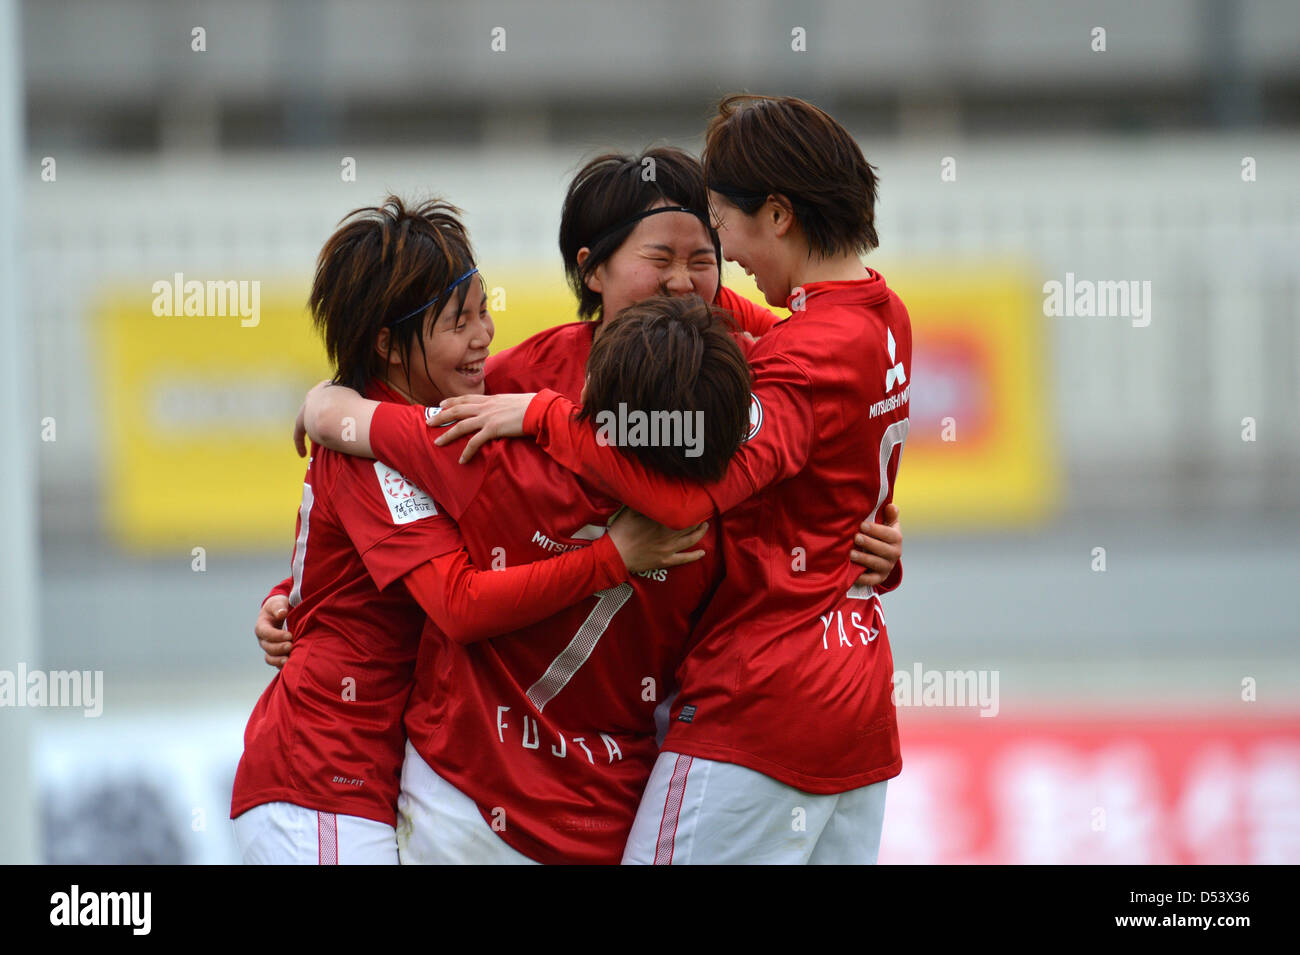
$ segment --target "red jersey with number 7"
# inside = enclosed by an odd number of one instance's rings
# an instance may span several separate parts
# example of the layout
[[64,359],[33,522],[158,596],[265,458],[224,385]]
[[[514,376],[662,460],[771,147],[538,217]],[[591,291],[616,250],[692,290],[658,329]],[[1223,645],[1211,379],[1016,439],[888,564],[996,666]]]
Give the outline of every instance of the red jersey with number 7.
[[706,611],[682,667],[665,750],[745,765],[806,792],[835,793],[890,778],[902,771],[892,687],[893,663],[878,594],[851,586],[859,570],[845,562],[859,521],[889,503],[908,426],[912,342],[908,312],[878,273],[865,280],[811,283],[791,297],[792,316],[762,337],[748,355],[755,381],[749,435],[721,481],[705,486],[657,475],[616,449],[600,446],[590,425],[573,420],[571,403],[542,392],[530,407],[525,427],[554,458],[627,504],[670,526],[686,526],[719,511],[726,576]]
[[[701,543],[708,556],[690,565],[640,574],[527,628],[467,646],[457,645],[426,629],[416,668],[416,685],[404,716],[408,738],[435,771],[477,804],[485,820],[512,847],[541,863],[619,863],[645,782],[657,756],[655,712],[671,690],[673,675],[701,606],[718,582],[717,541],[711,530]],[[465,440],[440,448],[433,443],[442,430],[426,427],[423,409],[384,403],[374,414],[370,435],[373,452],[405,472],[455,518],[474,563],[481,568],[519,565],[587,545],[603,534],[619,503],[589,488],[527,441],[493,441],[464,466],[457,462]]]

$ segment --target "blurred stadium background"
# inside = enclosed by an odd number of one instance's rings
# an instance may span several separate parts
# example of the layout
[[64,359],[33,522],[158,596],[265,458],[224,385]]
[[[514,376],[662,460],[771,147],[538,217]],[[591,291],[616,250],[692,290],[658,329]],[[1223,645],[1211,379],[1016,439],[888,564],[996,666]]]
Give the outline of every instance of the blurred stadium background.
[[[251,634],[260,599],[287,571],[303,466],[288,442],[299,397],[326,369],[303,308],[315,254],[339,217],[388,193],[445,195],[465,210],[489,286],[504,291],[496,348],[574,316],[554,242],[566,178],[596,151],[668,142],[696,150],[718,96],[739,89],[807,96],[853,129],[882,178],[878,267],[910,307],[916,336],[912,428],[897,491],[906,534],[904,586],[885,601],[897,671],[964,671],[997,681],[996,705],[902,706],[904,773],[890,785],[881,862],[1300,862],[1300,545],[1300,6],[1286,0],[1051,3],[715,2],[213,2],[0,0],[0,266],[6,399],[4,606],[0,669],[103,671],[103,710],[0,707],[0,862],[237,862],[227,814],[245,718],[271,675]],[[259,318],[153,315],[153,282],[260,282]],[[1146,317],[1048,317],[1043,283],[1074,280],[1151,283]],[[723,280],[751,292],[744,275],[729,267]]]

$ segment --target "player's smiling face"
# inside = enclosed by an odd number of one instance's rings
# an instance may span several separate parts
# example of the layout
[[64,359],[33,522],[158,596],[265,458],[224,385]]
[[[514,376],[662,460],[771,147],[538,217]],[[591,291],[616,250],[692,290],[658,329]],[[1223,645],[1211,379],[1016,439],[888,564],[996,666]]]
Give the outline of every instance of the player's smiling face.
[[434,321],[425,318],[424,361],[417,348],[413,348],[409,357],[409,392],[418,404],[436,405],[444,398],[467,394],[482,394],[484,390],[484,365],[494,333],[494,325],[486,307],[486,297],[481,275],[475,275],[462,307],[458,307],[458,296],[452,296]]
[[780,222],[773,222],[771,213],[777,205],[769,200],[752,215],[748,215],[721,194],[709,190],[710,213],[721,242],[724,259],[739,264],[752,278],[770,306],[785,307],[790,291],[789,271],[780,239],[788,230],[789,224],[782,228]]
[[[697,216],[683,212],[665,212],[642,219],[610,258],[596,267],[588,280],[588,286],[602,297],[602,317],[611,319],[626,307],[656,295],[698,295],[707,302],[713,301],[719,286],[719,265],[709,233]],[[585,247],[578,252],[579,265],[585,260],[588,251]],[[678,204],[661,199],[654,207]]]

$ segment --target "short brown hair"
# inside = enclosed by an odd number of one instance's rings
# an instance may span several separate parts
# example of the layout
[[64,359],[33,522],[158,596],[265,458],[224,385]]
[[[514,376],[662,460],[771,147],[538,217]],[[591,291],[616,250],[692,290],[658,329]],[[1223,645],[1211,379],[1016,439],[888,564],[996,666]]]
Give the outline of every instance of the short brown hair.
[[720,310],[693,296],[655,296],[623,309],[594,341],[588,358],[586,394],[579,418],[594,421],[603,411],[618,415],[618,405],[647,414],[680,412],[702,422],[701,453],[694,457],[675,446],[635,445],[627,448],[645,464],[663,473],[703,481],[720,479],[748,430],[751,383],[750,369]]
[[749,216],[754,214],[772,193],[786,196],[812,251],[823,257],[852,251],[861,254],[876,248],[879,243],[874,222],[877,182],[875,172],[848,131],[820,108],[798,98],[734,94],[724,97],[707,129],[703,163],[708,188],[724,196]]
[[[638,155],[610,153],[600,155],[585,164],[575,175],[568,188],[563,206],[559,237],[566,278],[579,301],[578,314],[583,320],[601,318],[601,296],[587,287],[588,276],[618,250],[636,226],[630,220],[662,200],[697,211],[713,245],[720,265],[721,251],[718,236],[709,223],[707,190],[700,162],[682,149],[666,146],[649,148]],[[576,257],[582,247],[589,247],[589,255],[580,268]],[[646,178],[646,170],[653,169],[653,177]]]
[[[381,206],[360,208],[346,215],[319,254],[308,305],[335,369],[334,381],[363,392],[373,378],[383,377],[384,363],[374,347],[383,328],[390,328],[389,354],[396,352],[408,373],[411,350],[417,344],[423,359],[425,323],[435,318],[452,295],[445,294],[456,279],[474,267],[474,254],[458,208],[435,198],[408,209],[400,197],[389,195]],[[470,284],[464,281],[452,291],[462,308]]]

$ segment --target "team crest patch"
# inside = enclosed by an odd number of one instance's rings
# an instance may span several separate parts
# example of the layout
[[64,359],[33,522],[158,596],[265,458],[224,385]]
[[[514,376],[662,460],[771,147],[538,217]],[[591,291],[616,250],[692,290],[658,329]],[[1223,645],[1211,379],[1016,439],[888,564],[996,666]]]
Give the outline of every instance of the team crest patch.
[[374,464],[383,497],[389,509],[393,522],[399,525],[434,516],[438,513],[433,499],[426,493],[408,480],[401,473],[380,461],[376,460]]
[[763,424],[763,409],[761,403],[756,396],[751,393],[751,403],[749,409],[749,428],[744,440],[746,442],[752,439],[757,435]]

